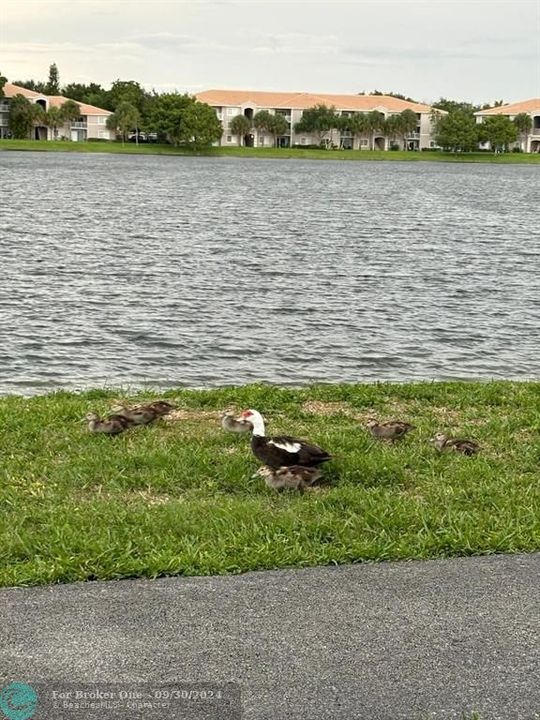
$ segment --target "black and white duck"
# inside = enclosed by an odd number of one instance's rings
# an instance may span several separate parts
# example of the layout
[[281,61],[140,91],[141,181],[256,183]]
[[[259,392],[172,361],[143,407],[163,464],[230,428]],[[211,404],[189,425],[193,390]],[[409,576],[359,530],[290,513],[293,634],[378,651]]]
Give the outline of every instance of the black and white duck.
[[468,456],[476,455],[480,448],[479,444],[472,440],[461,438],[453,438],[443,433],[438,433],[429,441],[441,452],[448,450],[453,450]]
[[110,435],[116,435],[128,429],[133,423],[127,418],[120,414],[112,414],[103,419],[102,419],[95,413],[90,413],[86,415],[85,420],[87,421],[89,430],[94,433],[102,433]]
[[393,420],[383,423],[379,423],[376,419],[371,419],[366,424],[375,438],[383,440],[395,441],[404,437],[409,432],[415,428],[415,426],[406,422]]
[[266,437],[263,417],[257,410],[249,409],[240,414],[240,418],[247,420],[252,424],[253,428],[251,447],[254,454],[257,458],[263,461],[266,466],[276,469],[293,466],[315,467],[331,459],[330,454],[321,448],[304,440],[289,436],[282,436]]
[[236,417],[232,411],[225,411],[220,414],[221,421],[221,425],[224,430],[229,432],[240,433],[246,432],[252,430],[252,423],[245,419]]
[[266,466],[261,467],[255,474],[264,477],[267,487],[278,490],[285,489],[294,489],[302,491],[306,488],[314,484],[321,476],[321,472],[319,468],[315,467],[308,467],[297,465],[293,465],[287,467],[273,468]]

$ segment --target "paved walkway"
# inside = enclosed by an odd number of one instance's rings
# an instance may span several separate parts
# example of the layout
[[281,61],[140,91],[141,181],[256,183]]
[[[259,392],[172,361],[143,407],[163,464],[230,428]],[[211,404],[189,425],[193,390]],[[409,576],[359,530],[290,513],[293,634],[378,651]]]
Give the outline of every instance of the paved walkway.
[[[462,712],[478,711],[481,720],[535,720],[540,717],[540,554],[247,573],[236,577],[181,578],[88,583],[37,588],[0,590],[0,687],[13,680],[58,687],[63,683],[124,683],[133,691],[142,683],[164,683],[185,689],[200,683],[237,683],[241,691],[243,720],[461,720]],[[232,704],[216,709],[212,703],[194,703],[186,710],[146,711],[140,717],[238,719]],[[135,712],[121,709],[95,715],[104,719],[139,717]],[[72,714],[59,708],[50,719],[95,717],[88,712]]]

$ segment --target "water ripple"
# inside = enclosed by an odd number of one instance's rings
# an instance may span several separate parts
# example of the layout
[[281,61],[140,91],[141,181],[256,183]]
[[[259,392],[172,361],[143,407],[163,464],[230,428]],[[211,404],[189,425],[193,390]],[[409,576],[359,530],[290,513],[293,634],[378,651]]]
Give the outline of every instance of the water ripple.
[[538,168],[531,166],[452,165],[433,163],[356,163],[116,156],[3,152],[2,156],[2,202],[0,206],[0,247],[3,275],[0,287],[0,393],[31,393],[105,385],[207,386],[263,380],[289,385],[316,381],[405,380],[456,378],[528,378],[540,375],[540,254],[537,215]]

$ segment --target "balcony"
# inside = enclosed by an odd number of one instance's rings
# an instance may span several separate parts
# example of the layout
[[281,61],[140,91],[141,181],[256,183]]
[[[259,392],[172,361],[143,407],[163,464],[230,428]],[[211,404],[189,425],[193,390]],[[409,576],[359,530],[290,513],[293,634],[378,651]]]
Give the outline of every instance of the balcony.
[[72,130],[76,130],[81,129],[86,130],[87,128],[87,123],[78,121],[76,122],[72,122],[70,126]]

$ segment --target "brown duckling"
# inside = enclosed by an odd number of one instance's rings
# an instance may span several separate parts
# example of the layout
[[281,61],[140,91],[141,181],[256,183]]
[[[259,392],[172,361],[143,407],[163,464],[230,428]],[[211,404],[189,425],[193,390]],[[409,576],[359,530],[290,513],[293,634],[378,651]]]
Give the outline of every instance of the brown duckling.
[[390,421],[383,423],[378,423],[375,419],[371,419],[366,424],[375,438],[383,440],[388,440],[392,442],[402,438],[411,430],[415,429],[415,426],[406,422],[400,421]]
[[142,405],[129,408],[124,407],[116,411],[118,415],[120,415],[127,419],[134,425],[146,425],[154,421],[158,416],[158,412],[151,407]]
[[471,440],[459,438],[453,438],[443,433],[438,433],[429,441],[441,452],[450,449],[468,456],[472,456],[478,452],[480,448],[479,444]]
[[95,433],[102,433],[110,435],[115,435],[124,431],[132,425],[132,422],[127,418],[120,414],[114,414],[108,415],[105,419],[101,419],[96,413],[90,413],[86,415],[85,420],[87,421],[89,430]]
[[242,418],[237,418],[233,412],[229,411],[225,411],[220,414],[221,420],[221,425],[223,429],[230,432],[241,433],[251,431],[253,427],[251,422]]
[[276,468],[271,468],[267,466],[262,466],[255,474],[264,477],[267,487],[278,490],[285,489],[296,489],[302,491],[306,488],[314,484],[321,476],[320,468],[295,465]]
[[155,411],[157,416],[163,416],[168,414],[175,410],[177,406],[171,403],[162,400],[158,400],[141,406],[142,407]]

